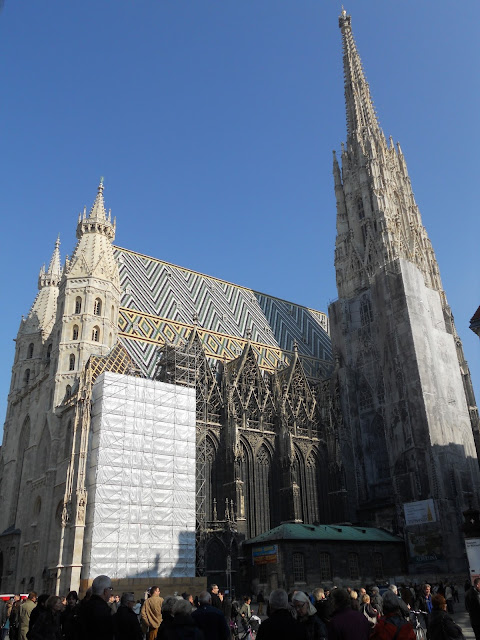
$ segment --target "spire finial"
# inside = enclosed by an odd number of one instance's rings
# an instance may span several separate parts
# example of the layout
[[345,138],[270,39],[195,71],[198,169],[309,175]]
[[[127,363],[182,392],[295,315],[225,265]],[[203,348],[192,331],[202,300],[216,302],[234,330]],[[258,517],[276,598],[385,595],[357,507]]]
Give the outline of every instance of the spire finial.
[[343,50],[343,59],[345,83],[345,95],[347,122],[347,130],[349,139],[356,137],[364,138],[367,134],[383,136],[378,122],[370,92],[369,86],[364,73],[361,61],[353,35],[351,27],[351,18],[342,7],[342,12],[339,18],[339,26],[342,32]]

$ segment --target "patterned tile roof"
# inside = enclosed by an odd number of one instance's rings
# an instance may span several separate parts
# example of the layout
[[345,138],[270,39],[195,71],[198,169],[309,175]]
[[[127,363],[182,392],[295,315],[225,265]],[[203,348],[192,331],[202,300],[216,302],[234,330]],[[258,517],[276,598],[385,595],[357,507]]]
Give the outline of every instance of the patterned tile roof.
[[327,375],[331,368],[331,345],[326,314],[274,297],[122,248],[114,247],[115,256],[119,265],[121,287],[123,292],[119,323],[119,335],[131,356],[149,375],[154,371],[156,348],[166,340],[174,344],[188,339],[195,317],[208,357],[229,360],[238,356],[243,349],[248,334],[259,359],[260,366],[267,370],[273,370],[283,363],[289,363],[295,341],[307,373],[312,378]]

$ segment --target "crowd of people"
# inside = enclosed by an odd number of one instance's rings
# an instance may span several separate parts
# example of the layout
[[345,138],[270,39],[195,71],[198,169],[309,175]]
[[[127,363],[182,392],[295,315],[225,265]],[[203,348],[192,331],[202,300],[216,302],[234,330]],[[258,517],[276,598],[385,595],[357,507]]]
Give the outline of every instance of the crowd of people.
[[[282,589],[273,590],[267,599],[261,591],[256,597],[257,611],[253,611],[251,595],[245,595],[240,602],[223,593],[216,584],[196,596],[190,593],[161,597],[159,586],[152,586],[142,600],[136,600],[133,593],[114,594],[111,578],[102,574],[96,578],[82,601],[74,590],[65,597],[31,592],[24,602],[17,594],[7,604],[3,613],[1,640],[8,636],[10,640],[232,640],[328,640],[437,640],[454,640],[463,638],[462,630],[451,617],[455,603],[460,601],[457,586],[438,583],[432,588],[429,584],[390,586],[381,593],[378,587],[354,589],[350,588],[316,589],[310,594],[299,590],[288,593]],[[480,640],[480,578],[465,585],[465,603],[476,639]]]

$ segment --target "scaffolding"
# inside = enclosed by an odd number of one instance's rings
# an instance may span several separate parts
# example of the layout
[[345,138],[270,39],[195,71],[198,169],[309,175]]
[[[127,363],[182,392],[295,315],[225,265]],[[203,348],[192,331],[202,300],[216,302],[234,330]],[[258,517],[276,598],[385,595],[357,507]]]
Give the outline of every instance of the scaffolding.
[[206,458],[207,454],[206,445],[207,440],[209,380],[207,370],[209,366],[201,344],[198,340],[193,339],[176,345],[167,342],[159,348],[158,358],[154,376],[157,380],[172,384],[196,388],[196,442],[197,446],[196,463],[196,576],[205,576],[205,552],[207,528],[206,489]]

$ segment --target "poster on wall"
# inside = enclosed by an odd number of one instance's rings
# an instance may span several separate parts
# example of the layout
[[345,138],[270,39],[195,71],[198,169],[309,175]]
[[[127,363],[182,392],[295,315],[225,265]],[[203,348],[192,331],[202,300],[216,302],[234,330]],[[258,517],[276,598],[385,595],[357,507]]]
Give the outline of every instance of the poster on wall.
[[273,563],[277,563],[277,557],[278,549],[277,545],[264,545],[266,546],[252,547],[252,560],[254,565],[268,564]]
[[443,543],[442,536],[439,534],[434,532],[430,533],[418,533],[408,532],[408,541],[409,545],[410,561],[416,564],[421,564],[433,562],[442,559],[442,547]]
[[433,498],[428,500],[416,501],[417,502],[404,503],[405,525],[410,526],[435,522],[437,521],[436,511]]
[[474,578],[480,577],[480,538],[470,538],[465,540],[466,549],[469,567],[470,577],[473,585]]

